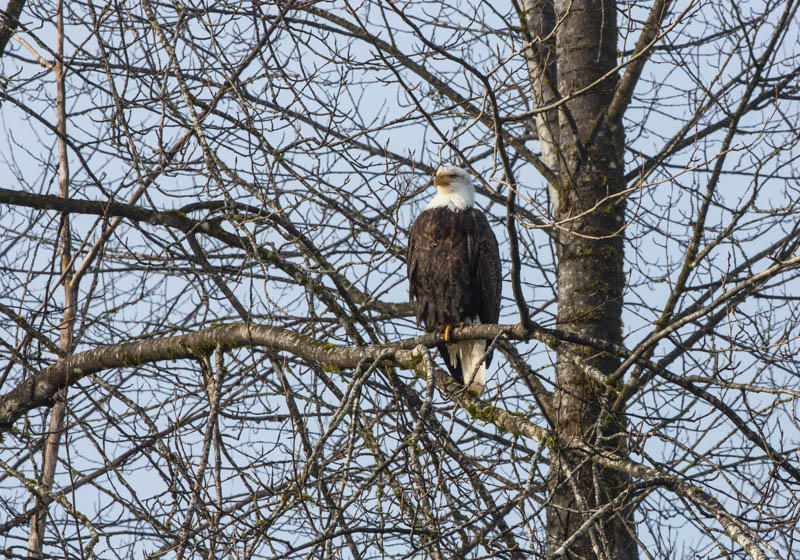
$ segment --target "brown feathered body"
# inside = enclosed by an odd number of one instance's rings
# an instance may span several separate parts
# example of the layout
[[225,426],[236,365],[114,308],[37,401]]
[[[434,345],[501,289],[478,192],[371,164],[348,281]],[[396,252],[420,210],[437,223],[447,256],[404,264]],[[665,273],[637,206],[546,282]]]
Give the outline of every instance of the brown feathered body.
[[[418,217],[410,230],[407,261],[411,301],[416,301],[416,318],[418,324],[422,323],[426,331],[431,332],[441,325],[498,323],[502,284],[501,265],[497,240],[484,213],[470,206],[462,209],[444,206],[426,208]],[[450,372],[454,378],[475,392],[480,393],[485,382],[485,367],[491,363],[491,353],[483,360],[486,347],[485,339],[460,343],[439,345],[439,350]]]

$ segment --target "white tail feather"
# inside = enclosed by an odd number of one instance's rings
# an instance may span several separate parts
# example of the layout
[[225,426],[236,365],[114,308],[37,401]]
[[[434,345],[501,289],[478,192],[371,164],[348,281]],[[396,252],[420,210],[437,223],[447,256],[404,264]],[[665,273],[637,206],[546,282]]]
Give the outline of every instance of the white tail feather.
[[[469,340],[447,345],[450,363],[455,368],[460,360],[464,384],[468,391],[480,395],[483,391],[486,379],[486,365],[483,359],[487,344],[485,340]],[[473,321],[465,320],[465,325],[474,324],[480,324],[480,320],[476,317]]]

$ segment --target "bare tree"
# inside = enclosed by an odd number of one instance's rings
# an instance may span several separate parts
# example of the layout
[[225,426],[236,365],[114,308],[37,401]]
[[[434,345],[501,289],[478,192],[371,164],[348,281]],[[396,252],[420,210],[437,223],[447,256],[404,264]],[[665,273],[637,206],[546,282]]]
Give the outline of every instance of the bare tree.
[[[97,3],[9,2],[0,19],[0,156],[7,171],[0,189],[0,469],[2,546],[5,557],[288,558],[786,558],[799,555],[798,296],[800,57],[798,1],[616,3],[609,0],[580,0],[447,3],[371,1],[362,3]],[[435,347],[442,335],[420,334],[409,303],[404,261],[408,227],[429,198],[433,173],[443,163],[468,169],[500,243],[506,276],[501,324],[456,328],[454,339],[486,338],[496,354],[482,400],[466,393],[443,372]]]

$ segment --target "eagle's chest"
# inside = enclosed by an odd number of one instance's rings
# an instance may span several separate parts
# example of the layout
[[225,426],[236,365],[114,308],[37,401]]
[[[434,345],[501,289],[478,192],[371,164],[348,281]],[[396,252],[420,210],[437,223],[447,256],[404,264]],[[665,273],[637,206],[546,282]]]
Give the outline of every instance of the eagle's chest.
[[454,276],[467,278],[474,264],[471,256],[474,252],[474,231],[474,224],[470,211],[455,212],[448,209],[436,209],[425,212],[421,218],[418,232],[419,238],[415,244],[418,258],[420,280],[424,282],[433,281],[441,282],[451,280]]
[[428,234],[427,249],[437,257],[451,257],[467,258],[469,246],[472,239],[471,222],[465,212],[454,212],[448,210],[439,213],[439,219],[432,220]]

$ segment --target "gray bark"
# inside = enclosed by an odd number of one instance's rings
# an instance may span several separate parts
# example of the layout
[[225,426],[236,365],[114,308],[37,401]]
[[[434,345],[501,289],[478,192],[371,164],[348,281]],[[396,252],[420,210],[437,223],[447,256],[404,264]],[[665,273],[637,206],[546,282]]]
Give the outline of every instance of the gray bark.
[[[623,249],[624,198],[618,196],[623,187],[623,156],[624,134],[622,127],[604,118],[617,86],[618,76],[614,72],[595,87],[566,101],[559,112],[559,151],[562,158],[556,218],[560,223],[558,258],[558,327],[620,345],[623,286]],[[610,514],[600,516],[586,529],[585,523],[593,513],[627,491],[632,481],[628,475],[586,463],[572,449],[555,447],[551,456],[552,501],[547,516],[548,550],[555,553],[569,540],[568,557],[630,559],[638,558],[631,511],[610,509]],[[565,0],[556,3],[555,18],[559,21],[556,34],[557,82],[560,96],[569,96],[610,72],[617,63],[616,3],[608,0]],[[624,417],[609,415],[605,403],[607,387],[589,376],[561,351],[557,366],[557,388],[554,396],[555,432],[563,439],[573,438],[624,457],[628,455],[623,437]],[[576,347],[572,349],[605,375],[615,371],[619,360],[610,354]]]

